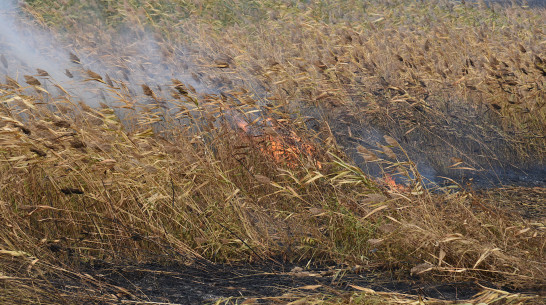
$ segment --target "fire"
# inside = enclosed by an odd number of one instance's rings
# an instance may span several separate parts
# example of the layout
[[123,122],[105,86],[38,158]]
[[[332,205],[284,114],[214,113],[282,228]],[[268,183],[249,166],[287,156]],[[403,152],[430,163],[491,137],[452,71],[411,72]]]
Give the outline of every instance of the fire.
[[285,164],[292,168],[298,167],[299,156],[305,155],[311,159],[319,169],[322,168],[322,164],[313,157],[316,155],[316,148],[312,145],[304,142],[294,131],[284,132],[275,124],[273,119],[270,118],[266,119],[266,132],[260,132],[259,135],[252,135],[252,131],[250,125],[241,118],[235,118],[236,125],[245,133],[245,137],[258,146],[261,153],[275,161],[276,163]]
[[[241,117],[235,115],[233,116],[236,126],[243,132],[243,136],[253,144],[257,146],[260,152],[271,159],[280,164],[285,164],[291,168],[296,168],[299,163],[299,157],[303,156],[307,156],[319,169],[322,168],[322,164],[316,160],[317,151],[316,147],[309,143],[307,143],[292,130],[288,131],[279,127],[278,123],[273,119],[269,118],[265,120],[266,126],[259,127],[254,128]],[[397,183],[391,174],[385,173],[383,179],[380,179],[380,183],[384,184],[389,190],[399,192],[407,192],[410,190],[408,186]],[[259,129],[263,129],[258,132]]]
[[392,191],[402,192],[406,192],[409,190],[408,187],[402,184],[400,184],[396,183],[395,179],[389,173],[385,173],[384,175],[384,179],[383,179],[387,187]]

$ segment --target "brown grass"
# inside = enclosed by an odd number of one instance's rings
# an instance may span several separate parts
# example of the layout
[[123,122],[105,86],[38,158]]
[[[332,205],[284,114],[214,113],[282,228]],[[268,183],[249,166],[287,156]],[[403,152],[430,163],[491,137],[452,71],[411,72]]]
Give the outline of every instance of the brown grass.
[[[518,8],[495,11],[468,6],[439,4],[430,9],[419,4],[375,5],[365,12],[345,2],[299,8],[285,3],[259,7],[268,17],[255,22],[230,22],[229,11],[224,13],[225,24],[195,22],[213,13],[200,1],[193,3],[196,16],[171,24],[177,15],[164,3],[153,1],[139,8],[109,4],[109,14],[96,29],[79,29],[80,21],[64,16],[61,6],[47,14],[45,2],[26,7],[27,11],[53,28],[65,25],[71,31],[61,38],[83,54],[70,54],[71,61],[83,62],[86,51],[119,70],[107,76],[83,67],[61,67],[78,76],[86,93],[101,92],[115,103],[92,108],[70,96],[49,94],[34,76],[24,75],[29,87],[8,76],[0,92],[0,215],[0,278],[1,302],[56,303],[98,299],[102,282],[79,273],[79,265],[100,261],[150,261],[191,263],[202,259],[218,262],[250,262],[276,259],[381,266],[395,270],[401,278],[410,274],[440,280],[480,280],[504,287],[533,289],[546,284],[544,223],[507,215],[468,192],[431,193],[425,190],[413,163],[407,161],[396,141],[404,135],[425,141],[437,163],[450,166],[444,155],[461,158],[469,164],[480,164],[475,158],[489,158],[519,163],[528,158],[542,164],[545,151],[544,79],[540,60],[546,58],[543,46],[544,26],[538,23],[543,13]],[[372,161],[397,168],[411,178],[408,191],[392,191],[350,163],[339,149],[329,127],[345,112],[357,119],[367,116],[379,129],[391,133],[374,152],[362,147],[359,151]],[[202,86],[225,92],[221,95],[197,93],[187,81],[171,80],[171,75],[151,75],[166,80],[161,87],[126,81],[143,71],[130,70],[120,58],[111,57],[122,49],[114,30],[119,20],[134,22],[136,34],[155,33],[164,64],[176,69],[191,70],[190,77]],[[320,146],[316,156],[300,155],[288,165],[263,154],[263,146],[244,140],[232,121],[235,114],[262,131],[265,118],[275,118],[289,131]],[[476,156],[463,149],[432,150],[433,146],[458,141],[456,126],[470,129],[468,150],[487,137],[500,138],[484,148],[492,155]],[[306,129],[305,119],[292,114],[312,104],[330,113],[318,133]],[[54,289],[51,278],[79,281],[90,288],[88,296]],[[476,300],[501,303],[510,295],[486,289]],[[124,50],[145,65],[151,62],[136,47]],[[413,297],[390,295],[388,301],[414,302]],[[353,11],[355,15],[344,22],[337,12]],[[365,303],[359,294],[338,300]],[[180,51],[188,54],[182,62],[176,58]]]

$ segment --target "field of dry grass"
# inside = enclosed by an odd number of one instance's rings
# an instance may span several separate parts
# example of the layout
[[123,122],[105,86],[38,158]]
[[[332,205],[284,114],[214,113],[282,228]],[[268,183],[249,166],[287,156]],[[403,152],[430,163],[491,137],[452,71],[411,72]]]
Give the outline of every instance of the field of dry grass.
[[[540,212],[523,218],[497,203],[495,189],[485,195],[459,189],[426,190],[418,163],[424,162],[439,175],[449,175],[456,167],[480,171],[488,166],[543,167],[546,154],[546,34],[546,10],[434,1],[425,4],[412,1],[195,1],[69,1],[27,0],[21,6],[22,38],[42,35],[58,42],[42,51],[52,64],[50,70],[10,57],[9,47],[2,46],[0,70],[6,77],[0,88],[0,222],[0,303],[72,304],[76,302],[121,303],[130,292],[81,271],[96,264],[134,264],[147,263],[192,265],[201,262],[237,264],[272,262],[287,262],[311,266],[342,265],[367,271],[388,270],[399,280],[420,279],[441,282],[475,281],[487,287],[472,302],[494,304],[540,303],[540,297],[533,297],[546,284],[545,221]],[[292,294],[276,302],[343,304],[415,303],[442,303],[399,293],[377,293],[355,285],[354,291]],[[371,177],[354,162],[376,164],[400,175],[404,186],[388,184],[380,177]],[[350,139],[361,136],[375,139],[371,146]],[[244,302],[241,298],[217,301],[225,304]],[[118,291],[117,295],[103,295],[104,291]],[[543,195],[544,184],[534,190]],[[63,281],[74,287],[58,286]]]

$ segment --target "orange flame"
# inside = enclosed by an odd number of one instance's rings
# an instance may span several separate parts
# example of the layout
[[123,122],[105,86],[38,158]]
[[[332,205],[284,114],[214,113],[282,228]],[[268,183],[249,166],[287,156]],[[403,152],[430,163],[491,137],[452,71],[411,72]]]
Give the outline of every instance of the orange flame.
[[[304,141],[293,132],[290,132],[290,135],[284,135],[284,137],[280,131],[278,134],[268,135],[263,134],[259,136],[250,136],[251,131],[248,123],[240,118],[236,119],[236,124],[254,144],[258,144],[260,152],[264,155],[272,159],[277,163],[287,164],[289,167],[294,168],[298,166],[298,156],[305,155],[313,159],[315,164],[319,169],[322,168],[321,163],[312,157],[316,154],[316,150],[312,145],[302,142]],[[268,124],[274,121],[271,119],[267,119]]]
[[408,187],[402,184],[398,184],[392,176],[391,174],[385,173],[384,176],[384,181],[389,189],[392,191],[405,192],[409,191]]

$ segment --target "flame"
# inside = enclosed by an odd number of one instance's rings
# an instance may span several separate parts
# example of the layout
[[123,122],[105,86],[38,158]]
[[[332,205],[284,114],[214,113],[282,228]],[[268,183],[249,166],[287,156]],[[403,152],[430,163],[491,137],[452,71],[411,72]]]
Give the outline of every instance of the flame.
[[400,184],[396,183],[395,179],[389,173],[385,173],[384,175],[384,179],[383,179],[388,188],[392,191],[402,192],[406,192],[409,191],[408,187],[402,184]]
[[[236,124],[254,144],[259,145],[259,149],[262,154],[270,158],[280,164],[285,164],[292,168],[296,168],[298,166],[299,156],[304,155],[312,159],[315,164],[319,169],[322,168],[321,163],[313,158],[316,154],[316,148],[312,145],[304,142],[295,132],[291,131],[289,135],[285,135],[276,127],[271,127],[274,132],[271,132],[267,134],[261,134],[257,136],[252,136],[250,126],[247,122],[240,118],[235,118]],[[269,118],[265,121],[270,125],[274,125],[274,120]]]

